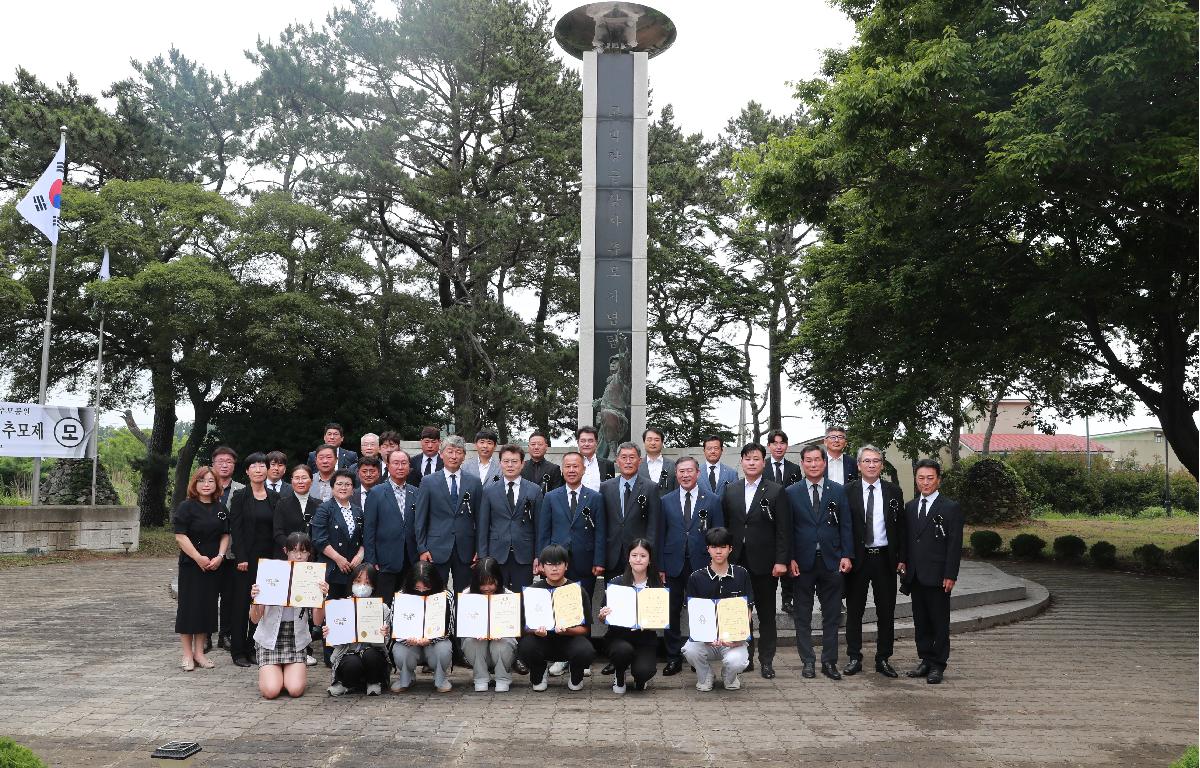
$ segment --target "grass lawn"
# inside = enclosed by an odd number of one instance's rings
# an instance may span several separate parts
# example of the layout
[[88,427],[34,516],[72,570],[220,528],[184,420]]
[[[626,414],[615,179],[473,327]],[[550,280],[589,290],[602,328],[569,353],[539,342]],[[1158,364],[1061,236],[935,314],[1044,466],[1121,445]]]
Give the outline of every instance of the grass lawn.
[[179,551],[172,531],[165,527],[142,527],[140,533],[139,550],[129,554],[108,552],[72,551],[54,552],[46,555],[34,556],[20,554],[0,555],[0,571],[15,568],[36,565],[104,559],[116,559],[128,557],[150,557],[175,556]]
[[1011,538],[1021,533],[1035,534],[1047,542],[1044,553],[1051,556],[1053,540],[1060,536],[1071,534],[1081,537],[1089,547],[1097,541],[1107,541],[1116,547],[1118,559],[1132,560],[1132,551],[1143,544],[1152,543],[1169,552],[1172,548],[1188,543],[1197,538],[1198,518],[1193,515],[1179,515],[1174,517],[1134,518],[1117,518],[1113,516],[1034,519],[1023,524],[1010,526],[994,525],[964,526],[964,546],[969,547],[969,535],[976,530],[995,530],[1004,540],[1005,551]]

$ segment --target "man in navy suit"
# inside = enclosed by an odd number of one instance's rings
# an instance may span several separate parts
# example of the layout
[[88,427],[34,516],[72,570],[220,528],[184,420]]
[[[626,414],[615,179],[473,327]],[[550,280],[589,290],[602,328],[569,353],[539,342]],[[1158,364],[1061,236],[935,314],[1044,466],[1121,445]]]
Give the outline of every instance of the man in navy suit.
[[445,468],[424,478],[418,493],[416,519],[416,542],[419,559],[433,563],[445,581],[452,574],[454,591],[458,592],[468,587],[471,575],[470,568],[475,559],[477,540],[476,520],[483,489],[479,479],[460,470],[465,456],[465,444],[461,437],[453,435],[442,441],[441,456]]
[[825,477],[825,460],[820,445],[806,445],[801,452],[801,464],[806,480],[789,487],[786,492],[793,511],[793,538],[790,570],[794,580],[794,618],[797,646],[803,664],[802,677],[815,678],[815,656],[812,643],[811,628],[814,591],[819,598],[822,612],[822,673],[834,681],[842,678],[837,666],[838,652],[838,635],[844,574],[850,571],[854,554],[851,517],[843,487]]
[[407,568],[417,560],[415,532],[415,513],[418,490],[408,485],[409,458],[403,450],[394,450],[388,456],[388,479],[369,490],[364,511],[364,548],[366,561],[377,566],[376,591],[389,606]]
[[832,425],[826,428],[823,453],[826,463],[824,476],[845,487],[857,479],[859,475],[856,463],[853,456],[846,455],[847,441],[846,432],[844,427]]
[[543,496],[542,506],[538,514],[538,538],[535,550],[539,552],[552,543],[566,547],[570,556],[567,579],[580,581],[590,595],[594,592],[596,577],[604,573],[606,535],[604,507],[599,493],[583,485],[584,456],[572,450],[564,455],[561,467],[565,484]]
[[708,530],[724,527],[724,519],[719,497],[698,488],[699,464],[692,456],[683,456],[675,461],[675,482],[678,487],[662,496],[658,539],[661,576],[669,589],[670,624],[664,633],[667,655],[667,663],[663,671],[664,676],[673,676],[682,670],[682,650],[685,640],[681,633],[680,618],[685,599],[687,582],[692,573],[709,566],[709,557],[704,535]]
[[532,583],[536,560],[534,550],[537,528],[537,515],[542,502],[542,491],[539,485],[521,477],[524,459],[524,450],[517,445],[505,445],[500,449],[499,464],[502,475],[500,482],[491,482],[484,488],[478,516],[477,549],[479,559],[490,556],[500,563],[506,587],[516,593]]
[[601,483],[600,490],[606,516],[605,526],[607,535],[605,559],[606,574],[615,575],[624,571],[630,545],[635,539],[646,538],[651,545],[652,551],[657,552],[656,546],[660,513],[660,497],[656,485],[638,473],[641,457],[639,448],[632,442],[619,444],[617,458],[618,476]]
[[961,555],[963,523],[963,513],[957,502],[940,495],[941,466],[934,459],[923,459],[917,463],[915,478],[918,495],[906,505],[907,541],[906,553],[907,561],[899,564],[903,585],[911,594],[916,643],[920,661],[919,665],[906,673],[908,677],[925,677],[929,685],[942,683],[950,648],[950,596],[958,577]]
[[722,463],[721,459],[723,454],[723,441],[719,436],[710,435],[705,437],[702,444],[705,462],[700,469],[699,484],[702,489],[719,497],[723,494],[725,486],[738,480],[738,474],[736,470]]
[[[331,421],[325,428],[323,445],[328,445],[334,447],[336,454],[336,469],[346,469],[358,462],[358,453],[341,447],[344,437],[344,431],[340,424]],[[320,448],[310,452],[308,456],[308,463],[311,469],[317,471],[316,454]]]

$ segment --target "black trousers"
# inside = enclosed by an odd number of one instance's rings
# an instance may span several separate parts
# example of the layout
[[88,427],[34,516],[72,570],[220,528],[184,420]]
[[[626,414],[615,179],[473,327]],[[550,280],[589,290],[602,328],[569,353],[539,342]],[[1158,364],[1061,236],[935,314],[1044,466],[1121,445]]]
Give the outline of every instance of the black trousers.
[[[447,587],[457,594],[468,588],[471,582],[471,562],[460,559],[456,550],[452,550],[448,560],[443,563],[435,564],[436,569]],[[453,583],[449,580],[453,577]]]
[[388,661],[384,651],[376,647],[369,647],[364,649],[359,653],[347,653],[340,658],[336,673],[337,680],[348,688],[357,688],[372,684],[382,684],[386,677]]
[[668,660],[682,660],[682,648],[686,640],[681,634],[681,615],[686,599],[686,590],[688,581],[692,572],[690,563],[685,560],[685,566],[679,576],[668,577],[667,584],[669,591],[669,626],[664,632],[664,641]]
[[816,662],[812,642],[811,624],[815,593],[820,602],[822,613],[822,642],[821,663],[836,663],[838,658],[838,628],[841,616],[841,602],[843,582],[841,573],[827,568],[822,557],[818,555],[811,570],[802,572],[794,580],[794,620],[797,648],[803,662]]
[[852,660],[862,660],[862,624],[869,586],[872,593],[877,616],[877,635],[875,660],[887,660],[892,656],[894,644],[894,618],[896,599],[896,574],[891,565],[888,553],[885,549],[877,554],[867,553],[863,560],[855,563],[851,571],[844,575],[847,608],[846,633],[847,657]]
[[226,558],[217,570],[219,587],[219,634],[229,636],[232,630],[234,575],[236,571],[236,565],[234,561]]
[[759,664],[772,664],[777,650],[777,610],[776,595],[779,578],[768,575],[751,575],[750,579],[755,605],[754,609],[758,617],[758,638],[751,637],[749,652],[751,661],[753,661],[754,647],[758,648]]
[[940,586],[924,586],[914,581],[911,586],[911,594],[916,644],[919,658],[933,667],[944,669],[947,664],[950,648],[950,595]]
[[520,593],[524,587],[530,586],[533,582],[532,564],[522,564],[517,562],[515,554],[510,550],[506,563],[501,564],[501,571],[505,582],[504,586],[514,592]]
[[551,661],[567,661],[570,668],[571,683],[577,685],[583,681],[584,669],[590,667],[595,657],[595,650],[587,635],[566,636],[550,632],[545,638],[530,634],[525,634],[519,639],[517,651],[518,658],[529,668],[530,683],[536,684],[542,680],[546,672],[547,663]]
[[608,641],[608,649],[609,657],[614,666],[616,679],[619,684],[625,684],[626,670],[631,673],[635,682],[642,685],[649,680],[656,674],[657,668],[656,647],[652,645],[635,645],[625,638],[615,638]]
[[232,569],[230,597],[231,615],[228,624],[223,624],[223,628],[227,626],[230,639],[230,650],[233,657],[244,656],[253,660],[251,637],[252,633],[248,612],[251,603],[250,588],[256,581],[258,558],[249,561],[247,572],[237,570],[235,562],[230,564]]
[[790,601],[794,598],[793,583],[793,579],[790,575],[786,575],[780,578],[780,589],[779,589],[781,597],[784,602]]
[[393,602],[395,593],[399,590],[404,574],[396,572],[386,571],[381,570],[376,575],[376,579],[375,594],[383,599],[390,609]]

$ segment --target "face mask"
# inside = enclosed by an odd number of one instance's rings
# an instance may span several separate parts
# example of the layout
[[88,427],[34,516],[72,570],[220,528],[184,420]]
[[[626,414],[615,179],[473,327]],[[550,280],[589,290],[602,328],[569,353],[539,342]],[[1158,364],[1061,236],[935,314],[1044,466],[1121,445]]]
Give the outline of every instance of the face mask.
[[352,592],[354,597],[363,598],[370,598],[373,592],[373,587],[369,584],[356,584],[358,583],[352,585]]

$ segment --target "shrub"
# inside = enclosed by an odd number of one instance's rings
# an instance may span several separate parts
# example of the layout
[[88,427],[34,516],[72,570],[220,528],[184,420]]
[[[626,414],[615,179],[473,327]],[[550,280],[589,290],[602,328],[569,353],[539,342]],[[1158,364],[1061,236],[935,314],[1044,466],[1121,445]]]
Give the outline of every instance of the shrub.
[[1178,760],[1171,764],[1171,768],[1200,768],[1200,750],[1195,746],[1189,746]]
[[990,530],[979,530],[974,532],[970,536],[970,546],[975,555],[986,558],[995,554],[1001,547],[1003,543],[1002,537],[997,532]]
[[1092,473],[1088,473],[1085,458],[1077,455],[1042,455],[1027,451],[1021,451],[1008,456],[1006,460],[1025,484],[1027,492],[1035,504],[1049,506],[1058,512],[1065,514],[1096,511],[1101,507],[1101,495],[1097,478],[1107,465],[1102,466],[1094,458]]
[[1173,560],[1188,571],[1195,571],[1200,569],[1200,540],[1194,540],[1190,543],[1173,548],[1170,553]]
[[1106,541],[1099,541],[1092,545],[1089,552],[1092,560],[1097,567],[1107,568],[1111,568],[1115,566],[1117,562],[1116,555],[1116,547],[1112,544]]
[[965,472],[957,490],[957,498],[963,509],[966,522],[974,525],[1020,521],[1028,518],[1031,510],[1030,500],[1020,479],[1003,461],[985,457],[972,464]]
[[0,766],[7,768],[46,768],[45,764],[30,750],[7,737],[0,737]]
[[1027,559],[1035,559],[1041,556],[1042,552],[1046,545],[1045,540],[1033,534],[1023,533],[1014,537],[1010,542],[1010,547],[1012,554],[1016,557]]
[[1086,553],[1087,549],[1085,541],[1080,537],[1073,535],[1066,535],[1055,538],[1053,542],[1053,549],[1057,558],[1064,560],[1076,560],[1082,557]]
[[1165,563],[1166,558],[1166,554],[1164,550],[1153,543],[1139,546],[1133,550],[1133,556],[1146,568],[1152,570],[1157,570],[1162,568]]

